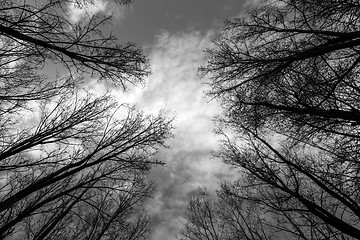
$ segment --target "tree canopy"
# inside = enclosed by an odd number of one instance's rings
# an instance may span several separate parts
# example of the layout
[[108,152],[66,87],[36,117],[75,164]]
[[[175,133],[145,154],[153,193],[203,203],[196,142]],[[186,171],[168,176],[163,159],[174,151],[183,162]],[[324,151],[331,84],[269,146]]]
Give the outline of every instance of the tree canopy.
[[[218,197],[237,201],[227,204],[234,212],[239,212],[237,224],[242,227],[226,230],[223,223],[220,228],[230,234],[230,237],[219,238],[199,237],[189,233],[199,226],[191,219],[207,205],[197,204],[197,211],[189,210],[189,221],[185,226],[185,239],[236,239],[237,233],[243,239],[360,239],[359,164],[360,82],[359,78],[360,22],[360,5],[357,1],[347,0],[312,1],[302,0],[277,0],[262,2],[260,6],[241,18],[234,18],[227,21],[223,31],[214,43],[214,47],[207,51],[208,61],[206,65],[200,68],[202,74],[210,76],[212,89],[208,94],[221,102],[224,113],[217,118],[220,135],[225,128],[233,130],[231,135],[224,138],[222,151],[215,154],[239,171],[239,180],[234,183],[224,183]],[[209,230],[211,224],[200,228]]]
[[[146,213],[142,208],[142,202],[151,196],[154,186],[146,180],[145,176],[153,165],[163,164],[153,157],[159,148],[164,146],[165,140],[171,136],[171,120],[160,113],[156,116],[147,116],[134,108],[123,103],[119,103],[109,95],[97,96],[87,91],[83,82],[90,78],[105,81],[113,87],[125,88],[127,84],[135,84],[141,82],[149,74],[147,57],[132,43],[119,44],[116,36],[106,33],[103,27],[108,24],[111,17],[88,13],[83,21],[75,22],[69,18],[69,5],[84,8],[93,1],[67,0],[25,1],[6,1],[0,1],[0,184],[0,239],[126,239],[130,240],[145,239],[152,228]],[[127,4],[131,1],[117,1],[118,4]]]

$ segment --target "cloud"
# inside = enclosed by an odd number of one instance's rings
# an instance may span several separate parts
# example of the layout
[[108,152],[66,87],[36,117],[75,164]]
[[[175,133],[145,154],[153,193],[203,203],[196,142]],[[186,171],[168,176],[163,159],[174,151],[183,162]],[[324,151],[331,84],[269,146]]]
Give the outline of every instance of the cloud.
[[261,7],[268,5],[271,5],[281,7],[286,5],[286,1],[268,0],[267,1],[261,0],[245,0],[243,7],[245,9],[249,9]]
[[[112,94],[119,102],[134,105],[146,114],[157,114],[161,109],[170,117],[175,115],[174,125],[175,129],[175,137],[168,142],[170,149],[163,149],[157,154],[158,159],[165,162],[167,166],[154,168],[149,177],[159,185],[154,198],[147,202],[146,208],[154,220],[155,230],[151,238],[155,240],[167,240],[176,239],[175,234],[182,225],[183,215],[187,205],[188,195],[201,187],[205,187],[210,191],[214,192],[218,187],[218,183],[223,179],[231,177],[227,166],[219,160],[211,158],[211,151],[217,150],[219,145],[218,139],[213,132],[214,127],[211,119],[220,112],[220,108],[216,102],[205,98],[204,93],[207,89],[207,79],[200,79],[197,75],[199,66],[205,63],[204,50],[212,45],[212,40],[216,35],[212,32],[187,31],[175,34],[164,32],[158,35],[156,42],[150,49],[149,55],[152,74],[146,81],[146,85],[142,88],[137,86],[124,93],[112,89]],[[92,80],[87,85],[99,95],[108,90],[105,86]]]
[[69,18],[72,23],[77,23],[81,21],[79,20],[87,19],[91,18],[93,16],[101,13],[107,16],[112,16],[118,19],[123,19],[125,16],[126,9],[130,8],[128,6],[120,5],[115,2],[103,0],[94,0],[94,1],[84,4],[80,5],[76,3],[69,4],[68,7]]
[[85,18],[90,17],[106,10],[106,4],[107,3],[102,0],[98,0],[91,3],[89,3],[85,5],[79,5],[74,2],[68,6],[69,11],[70,19],[71,22],[76,23],[80,21],[81,19]]
[[216,102],[210,102],[205,98],[204,93],[207,88],[207,79],[198,79],[198,67],[205,63],[203,50],[211,46],[214,33],[210,32],[203,33],[196,31],[173,34],[165,32],[158,35],[157,41],[149,55],[153,74],[148,78],[145,88],[135,90],[132,100],[138,107],[148,113],[155,113],[163,108],[170,115],[175,112],[175,138],[169,142],[170,148],[159,153],[158,158],[166,162],[166,166],[157,168],[152,171],[151,176],[158,185],[158,190],[154,199],[148,202],[147,208],[150,214],[154,219],[156,226],[151,239],[166,240],[175,239],[176,232],[182,226],[181,220],[187,204],[189,194],[203,186],[214,192],[220,181],[228,176],[229,168],[218,159],[212,159],[211,152],[218,149],[218,139],[213,132],[214,127],[211,119],[221,111]]
[[187,206],[189,195],[201,187],[205,187],[210,193],[214,193],[218,188],[218,183],[222,180],[232,178],[229,168],[219,160],[211,158],[209,149],[193,151],[182,150],[174,154],[170,151],[162,155],[158,158],[169,161],[165,167],[159,167],[153,170],[151,174],[153,178],[158,185],[158,189],[154,198],[148,202],[146,208],[154,220],[155,230],[151,239],[166,240],[175,239],[175,235],[182,226],[184,221],[183,217]]
[[[198,67],[204,63],[204,54],[203,50],[211,45],[211,41],[214,36],[212,32],[204,33],[200,32],[185,32],[172,35],[165,32],[161,33],[157,38],[157,42],[149,55],[152,73],[148,80],[144,89],[138,89],[136,99],[138,107],[146,112],[153,113],[163,109],[170,113],[175,113],[176,117],[175,121],[177,137],[172,143],[173,147],[180,148],[191,149],[202,148],[215,145],[217,141],[212,141],[213,137],[211,119],[214,114],[219,111],[217,104],[213,102],[208,103],[203,93],[206,88],[205,79],[198,79],[197,72]],[[203,141],[204,136],[208,141]],[[202,135],[206,133],[206,136]]]

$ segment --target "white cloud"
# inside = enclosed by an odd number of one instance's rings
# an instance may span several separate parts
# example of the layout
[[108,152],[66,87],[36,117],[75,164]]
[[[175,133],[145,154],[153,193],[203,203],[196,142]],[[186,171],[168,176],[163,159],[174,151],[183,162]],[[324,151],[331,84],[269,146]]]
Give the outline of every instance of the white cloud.
[[211,41],[213,37],[212,33],[203,34],[199,32],[185,32],[173,35],[164,32],[158,36],[157,42],[149,56],[153,74],[148,79],[145,87],[138,96],[138,106],[146,112],[155,112],[164,109],[171,113],[175,113],[176,117],[175,124],[177,137],[173,141],[173,148],[186,149],[188,150],[195,149],[211,148],[217,144],[212,132],[212,124],[211,117],[220,110],[215,102],[207,102],[203,93],[206,88],[204,82],[207,80],[197,77],[197,68],[204,63],[204,54],[203,50],[211,45]]
[[163,168],[158,168],[153,171],[152,175],[158,184],[159,189],[154,199],[149,202],[148,208],[151,214],[156,220],[156,231],[152,234],[152,239],[162,240],[175,239],[175,233],[181,225],[180,219],[186,207],[189,192],[195,191],[200,187],[204,186],[211,191],[217,189],[219,181],[228,175],[229,171],[228,167],[218,159],[212,159],[210,152],[218,148],[218,138],[214,136],[212,118],[221,111],[216,102],[208,102],[204,95],[207,79],[200,79],[197,75],[198,67],[205,63],[204,56],[204,49],[211,47],[211,42],[215,34],[211,32],[205,33],[196,32],[184,32],[172,35],[164,32],[158,36],[157,42],[149,55],[153,73],[147,81],[146,87],[136,92],[137,106],[147,112],[152,113],[164,109],[170,113],[176,112],[175,127],[175,137],[169,144],[171,149],[162,151],[158,157],[168,164]]
[[[216,189],[220,180],[229,176],[229,168],[219,160],[212,159],[210,152],[218,148],[218,139],[213,132],[214,127],[211,119],[221,111],[216,101],[211,102],[203,96],[207,87],[205,83],[208,79],[200,79],[197,75],[198,67],[205,63],[203,50],[211,46],[214,33],[203,33],[195,31],[172,34],[164,32],[159,35],[155,44],[151,49],[149,55],[152,74],[146,81],[145,87],[135,87],[126,93],[113,90],[112,94],[120,103],[125,102],[135,106],[147,114],[156,114],[163,109],[168,116],[175,116],[174,126],[175,130],[175,138],[169,141],[170,149],[162,150],[158,155],[159,159],[166,162],[166,166],[154,169],[151,175],[158,185],[158,190],[154,198],[148,203],[147,208],[154,219],[156,224],[156,229],[151,239],[164,240],[175,239],[175,233],[181,224],[179,220],[186,207],[188,194],[203,186],[212,191]],[[88,86],[100,95],[106,91],[105,85],[92,81]]]
[[69,9],[70,19],[73,23],[78,23],[81,19],[93,16],[101,12],[104,12],[106,8],[106,2],[102,0],[97,0],[92,3],[88,3],[83,5],[78,5],[80,4],[73,3],[68,6]]
[[270,0],[265,0],[267,1],[261,0],[246,0],[244,3],[244,8],[246,9],[250,9],[256,7],[261,7],[267,5],[272,5],[280,7],[282,7],[286,5],[286,1]]
[[101,13],[106,15],[107,16],[112,16],[116,18],[121,19],[125,17],[125,13],[127,8],[126,6],[117,4],[114,2],[112,2],[104,0],[95,0],[90,3],[83,4],[81,5],[74,3],[73,3],[68,6],[68,11],[70,20],[72,23],[76,23],[80,22],[80,20],[84,19],[88,19],[97,14]]

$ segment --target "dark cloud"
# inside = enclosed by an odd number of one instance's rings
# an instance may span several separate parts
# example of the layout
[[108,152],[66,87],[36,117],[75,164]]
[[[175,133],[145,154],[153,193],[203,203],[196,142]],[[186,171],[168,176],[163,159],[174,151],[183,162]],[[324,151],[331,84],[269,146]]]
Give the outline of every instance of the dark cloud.
[[127,14],[125,19],[121,20],[118,24],[114,23],[115,32],[120,34],[120,37],[126,41],[133,41],[142,44],[154,43],[154,38],[160,31],[164,30],[172,34],[187,29],[206,31],[210,29],[220,28],[223,22],[229,17],[238,15],[242,8],[244,1],[240,0],[195,0],[154,0],[150,1],[144,0],[136,0],[132,7],[134,10]]

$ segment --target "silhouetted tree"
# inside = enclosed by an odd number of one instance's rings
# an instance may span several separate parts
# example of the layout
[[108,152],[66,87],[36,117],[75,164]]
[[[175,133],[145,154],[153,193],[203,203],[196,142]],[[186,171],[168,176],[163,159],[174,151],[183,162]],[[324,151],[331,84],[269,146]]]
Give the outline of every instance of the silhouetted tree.
[[[184,240],[219,240],[242,239],[272,239],[271,234],[261,219],[262,211],[254,205],[244,201],[228,190],[233,187],[226,184],[222,184],[223,189],[217,193],[217,200],[210,197],[206,190],[201,190],[197,193],[192,195],[189,200],[185,217],[186,221],[183,228],[180,231],[180,236],[177,238]],[[273,239],[281,239],[280,235]]]
[[222,236],[223,231],[219,217],[219,213],[217,208],[213,201],[209,198],[205,191],[201,191],[195,195],[190,197],[187,210],[186,217],[187,222],[184,229],[180,232],[185,239],[198,240],[206,239],[210,239],[214,240],[223,239]]
[[[0,186],[0,238],[19,239],[145,239],[151,229],[149,218],[142,208],[142,202],[150,196],[154,187],[145,180],[145,175],[154,164],[163,164],[152,157],[171,134],[170,120],[166,119],[161,113],[157,116],[146,116],[132,107],[118,103],[108,95],[96,97],[84,90],[81,82],[91,78],[105,81],[115,87],[125,88],[127,83],[139,83],[148,73],[148,61],[142,52],[131,43],[119,45],[115,36],[105,36],[103,26],[111,18],[87,13],[86,18],[79,22],[71,22],[68,10],[71,3],[82,9],[94,1],[67,0],[35,1],[6,1],[0,1]],[[121,5],[131,1],[116,1]]]
[[[241,225],[248,228],[239,239],[277,239],[282,236],[286,239],[360,239],[360,234],[359,141],[360,103],[359,72],[360,22],[359,17],[360,5],[357,1],[343,0],[316,1],[298,0],[278,0],[266,2],[251,12],[244,18],[236,18],[228,21],[214,48],[208,51],[208,64],[201,68],[202,73],[210,75],[212,90],[208,93],[221,101],[225,113],[217,119],[220,134],[227,128],[233,130],[233,134],[224,140],[222,150],[216,155],[240,171],[241,178],[234,184],[228,185],[225,198],[236,197],[244,212],[249,214],[260,223],[254,226],[252,221],[242,220]],[[262,235],[252,235],[260,225],[264,230]],[[255,206],[254,211],[248,212],[248,206]]]

